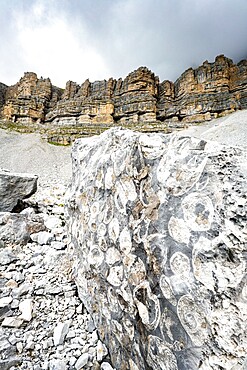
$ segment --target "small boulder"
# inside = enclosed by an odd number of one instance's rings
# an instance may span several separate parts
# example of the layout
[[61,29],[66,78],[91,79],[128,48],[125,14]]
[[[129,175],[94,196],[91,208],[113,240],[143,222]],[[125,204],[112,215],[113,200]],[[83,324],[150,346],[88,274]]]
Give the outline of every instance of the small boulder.
[[37,182],[38,178],[36,175],[13,173],[7,171],[0,168],[0,212],[12,211],[19,201],[25,199],[29,197],[36,192],[37,188]]

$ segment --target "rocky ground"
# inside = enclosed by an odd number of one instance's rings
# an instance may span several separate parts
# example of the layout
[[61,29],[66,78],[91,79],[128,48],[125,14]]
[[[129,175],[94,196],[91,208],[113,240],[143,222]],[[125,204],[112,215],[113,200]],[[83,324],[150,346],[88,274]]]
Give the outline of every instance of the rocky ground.
[[[107,349],[99,339],[92,319],[83,306],[78,296],[76,287],[73,280],[72,262],[70,252],[67,247],[67,240],[64,222],[64,195],[71,173],[70,148],[53,146],[42,140],[39,135],[33,134],[26,135],[1,130],[0,135],[1,146],[0,155],[0,166],[13,172],[21,172],[37,174],[39,178],[38,191],[26,201],[28,207],[20,213],[27,214],[38,213],[44,223],[45,231],[31,234],[31,241],[23,246],[14,245],[3,248],[3,242],[0,241],[0,284],[0,370],[15,369],[50,369],[54,370],[77,369],[112,369],[108,359]],[[4,214],[0,213],[0,225],[3,220]]]
[[[20,134],[0,130],[0,166],[13,172],[26,172],[39,175],[39,185],[38,190],[28,201],[28,207],[21,212],[28,213],[39,213],[44,222],[45,230],[32,234],[30,242],[24,246],[13,245],[6,248],[0,248],[0,316],[1,320],[0,335],[0,369],[30,369],[34,370],[45,369],[60,370],[71,369],[99,369],[108,370],[112,369],[107,353],[107,349],[99,339],[91,317],[86,311],[79,298],[73,279],[72,259],[68,244],[64,222],[64,194],[71,175],[70,148],[49,145],[36,134]],[[232,145],[247,146],[247,111],[240,111],[222,119],[213,121],[202,126],[192,127],[181,133],[188,135],[194,135]]]
[[44,187],[29,200],[30,207],[22,211],[22,213],[38,212],[44,222],[46,230],[31,234],[31,241],[23,246],[15,245],[0,249],[0,313],[1,317],[0,340],[0,370],[11,369],[50,369],[54,370],[77,369],[111,369],[110,364],[103,360],[107,355],[107,350],[103,343],[98,339],[98,335],[91,317],[86,311],[78,297],[77,290],[73,280],[72,261],[67,245],[66,231],[64,225],[64,216],[63,199],[65,188],[64,184]]
[[238,146],[242,147],[247,148],[247,110],[242,110],[231,114],[224,117],[200,124],[201,125],[191,126],[187,129],[180,131],[180,135],[188,135],[193,136],[207,140],[211,140],[219,142],[223,144],[234,146]]

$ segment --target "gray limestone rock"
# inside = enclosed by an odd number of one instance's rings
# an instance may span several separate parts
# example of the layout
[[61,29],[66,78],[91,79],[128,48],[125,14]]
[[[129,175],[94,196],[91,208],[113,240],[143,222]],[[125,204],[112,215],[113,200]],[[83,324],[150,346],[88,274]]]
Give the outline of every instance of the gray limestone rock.
[[10,249],[6,248],[2,250],[1,249],[0,256],[0,265],[7,265],[17,260],[16,256],[14,255]]
[[44,222],[42,216],[32,213],[30,214],[20,213],[0,212],[0,237],[5,247],[6,245],[21,244],[26,244],[30,239],[30,234],[38,232],[45,229]]
[[107,345],[113,366],[117,369],[144,369],[203,370],[243,368],[247,353],[246,338],[247,303],[246,256],[247,249],[246,216],[247,186],[242,167],[244,154],[238,149],[194,138],[159,134],[142,134],[120,129],[112,129],[97,137],[77,140],[72,148],[73,175],[70,189],[67,195],[66,215],[70,237],[75,256],[74,269],[80,297],[87,309],[92,315],[101,340]]
[[18,202],[29,197],[34,194],[37,189],[37,182],[38,178],[36,175],[24,174],[11,173],[0,168],[0,212],[11,211],[16,206]]
[[54,238],[53,234],[49,232],[45,231],[40,231],[42,232],[34,233],[31,236],[31,238],[32,240],[37,242],[39,245],[43,245],[50,244],[51,242]]
[[21,364],[22,362],[21,358],[17,357],[11,357],[5,360],[0,359],[0,369],[3,370],[15,369],[16,367],[17,366]]
[[66,362],[61,360],[51,360],[49,366],[49,370],[66,370]]
[[89,354],[87,353],[83,353],[78,359],[75,364],[75,369],[78,370],[82,369],[88,362],[89,358]]
[[53,337],[55,347],[56,346],[63,344],[66,335],[67,335],[69,328],[70,322],[64,322],[66,323],[60,322],[55,326]]

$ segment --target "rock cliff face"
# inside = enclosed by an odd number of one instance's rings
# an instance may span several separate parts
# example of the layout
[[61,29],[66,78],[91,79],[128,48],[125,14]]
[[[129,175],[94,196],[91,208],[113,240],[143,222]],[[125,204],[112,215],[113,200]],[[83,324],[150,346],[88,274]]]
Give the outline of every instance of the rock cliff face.
[[116,80],[112,79],[90,83],[88,79],[80,86],[75,83],[70,81],[66,84],[66,88],[61,100],[57,103],[56,107],[47,114],[46,120],[59,124],[84,124],[93,123],[91,124],[104,123],[110,124],[119,123],[126,123],[129,121],[136,123],[156,120],[156,102],[158,94],[158,80],[151,71],[146,68],[142,67],[131,73],[123,80],[122,79]]
[[158,119],[163,120],[171,119],[174,121],[179,121],[196,122],[208,120],[231,112],[238,109],[247,109],[247,60],[242,61],[236,65],[229,59],[221,55],[216,58],[214,63],[204,62],[203,65],[194,70],[191,68],[184,72],[174,84],[169,81],[164,81],[160,86],[160,92],[158,102]]
[[5,98],[5,103],[2,110],[3,117],[14,122],[23,122],[27,123],[38,122],[44,122],[46,113],[54,106],[61,96],[61,89],[52,86],[50,79],[38,78],[36,74],[31,72],[26,72],[17,84],[11,86],[6,89]]
[[71,239],[75,253],[74,269],[80,296],[88,310],[92,314],[102,340],[107,344],[113,365],[118,370],[136,370],[157,369],[186,370],[245,369],[247,352],[246,341],[247,300],[246,279],[246,180],[243,175],[246,164],[246,154],[237,149],[193,138],[171,135],[135,133],[129,130],[112,129],[97,137],[77,140],[72,150],[73,172],[71,189],[67,196],[67,217]]
[[5,98],[7,87],[8,86],[2,83],[0,83],[0,108],[4,105],[5,101]]
[[17,84],[7,88],[3,83],[0,87],[0,107],[2,107],[2,117],[8,120],[20,122],[44,122],[65,126],[69,125],[76,126],[105,124],[109,125],[134,124],[139,125],[162,121],[177,125],[182,125],[187,122],[198,122],[211,119],[231,112],[235,110],[247,108],[247,61],[243,60],[236,65],[231,60],[222,55],[217,57],[213,63],[206,62],[196,69],[190,68],[181,75],[175,83],[168,81],[159,82],[158,77],[145,67],[141,67],[128,75],[125,79],[113,79],[98,81],[92,83],[87,80],[81,85],[68,80],[64,91],[51,85],[50,79],[37,78],[35,73],[26,73]]

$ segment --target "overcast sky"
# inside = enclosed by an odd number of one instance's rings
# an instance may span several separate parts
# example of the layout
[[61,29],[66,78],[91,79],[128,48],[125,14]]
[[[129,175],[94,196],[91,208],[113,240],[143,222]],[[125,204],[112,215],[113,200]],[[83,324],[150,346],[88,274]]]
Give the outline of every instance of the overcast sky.
[[175,81],[183,71],[190,67],[196,67],[206,60],[212,62],[218,54],[224,54],[237,62],[247,57],[247,0],[0,0],[0,81],[9,85],[16,83],[26,71],[36,72],[38,76],[49,77],[54,85],[65,87],[66,81],[71,80],[81,83],[88,78],[92,81],[103,79],[124,77],[139,66],[148,66],[161,80],[168,79]]

